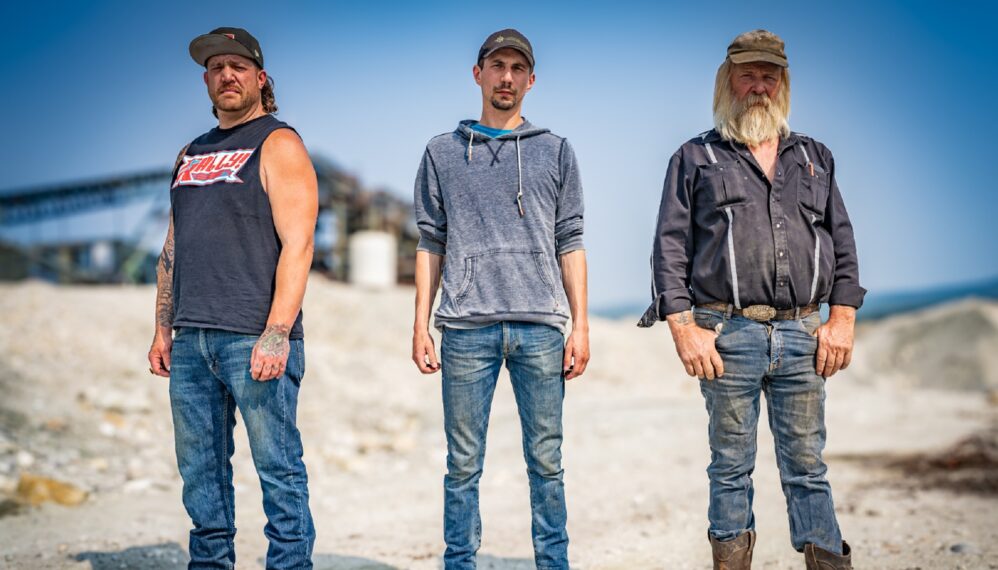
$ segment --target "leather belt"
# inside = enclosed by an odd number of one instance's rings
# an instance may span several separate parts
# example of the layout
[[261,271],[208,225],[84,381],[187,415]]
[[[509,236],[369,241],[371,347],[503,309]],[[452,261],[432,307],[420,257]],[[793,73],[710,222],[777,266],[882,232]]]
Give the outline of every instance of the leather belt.
[[777,320],[790,320],[803,318],[819,310],[819,304],[811,304],[795,309],[779,309],[766,305],[753,305],[740,309],[734,308],[731,304],[720,302],[714,302],[697,305],[697,307],[741,316],[755,321],[762,322]]

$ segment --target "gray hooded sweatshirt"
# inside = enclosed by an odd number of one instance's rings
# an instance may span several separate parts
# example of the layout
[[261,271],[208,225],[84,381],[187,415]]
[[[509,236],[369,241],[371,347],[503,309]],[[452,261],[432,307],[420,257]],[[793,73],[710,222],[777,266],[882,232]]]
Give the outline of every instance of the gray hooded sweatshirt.
[[430,139],[416,177],[414,197],[416,221],[421,236],[417,249],[444,256],[441,301],[435,316],[435,327],[474,328],[502,321],[522,321],[548,324],[565,332],[570,314],[557,256],[583,248],[583,195],[575,155],[567,140],[525,121],[512,132],[493,138],[469,128],[475,121],[461,121],[456,130]]

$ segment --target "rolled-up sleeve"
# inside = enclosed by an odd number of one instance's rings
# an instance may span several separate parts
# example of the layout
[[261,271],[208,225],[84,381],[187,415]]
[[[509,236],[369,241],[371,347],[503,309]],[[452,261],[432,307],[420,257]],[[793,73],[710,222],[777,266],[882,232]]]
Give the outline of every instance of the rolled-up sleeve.
[[829,166],[829,195],[826,210],[825,225],[832,238],[835,260],[835,265],[832,286],[828,302],[831,305],[843,305],[858,308],[862,306],[866,291],[859,283],[858,258],[852,224],[849,219],[844,202],[836,182],[834,160],[827,148],[822,147],[823,158]]
[[574,151],[567,139],[563,139],[559,155],[559,161],[561,185],[558,197],[555,225],[555,238],[557,255],[561,255],[572,251],[584,249],[583,238],[583,228],[584,210],[583,193],[580,174]]
[[649,327],[671,314],[688,310],[692,307],[693,301],[689,285],[689,261],[692,256],[691,175],[683,161],[683,152],[681,148],[670,160],[664,184],[656,226],[651,259],[652,281],[652,303],[639,322],[638,326]]
[[420,236],[417,246],[417,251],[427,251],[437,255],[444,256],[446,252],[447,232],[447,220],[443,200],[435,167],[428,148],[424,154],[417,173],[414,190],[414,207],[417,226]]

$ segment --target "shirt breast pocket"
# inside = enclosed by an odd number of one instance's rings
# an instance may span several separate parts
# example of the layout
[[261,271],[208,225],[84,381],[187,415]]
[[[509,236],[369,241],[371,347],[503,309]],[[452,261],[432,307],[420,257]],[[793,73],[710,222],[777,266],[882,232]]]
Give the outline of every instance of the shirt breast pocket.
[[701,206],[721,208],[746,201],[748,197],[747,187],[747,175],[739,161],[730,161],[711,164],[700,167],[699,180],[695,188],[695,202]]
[[815,215],[817,220],[824,220],[829,191],[830,178],[828,173],[815,163],[813,176],[807,166],[802,167],[798,189],[798,198],[801,205],[809,212]]

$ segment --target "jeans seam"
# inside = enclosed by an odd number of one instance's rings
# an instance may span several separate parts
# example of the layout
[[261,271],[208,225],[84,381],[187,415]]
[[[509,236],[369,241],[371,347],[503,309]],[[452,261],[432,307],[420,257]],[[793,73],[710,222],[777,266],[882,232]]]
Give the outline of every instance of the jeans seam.
[[[220,458],[221,467],[220,471],[222,479],[222,496],[225,508],[225,518],[227,526],[230,528],[234,527],[234,520],[229,519],[232,509],[229,503],[228,491],[229,485],[228,480],[228,474],[231,466],[227,460],[228,452],[228,433],[229,395],[227,391],[223,389],[222,402],[223,413],[221,430],[222,448],[222,454]],[[230,537],[230,550],[234,546]]]
[[[288,456],[287,437],[288,428],[287,423],[287,402],[286,395],[283,390],[280,390],[280,384],[278,388],[281,392],[281,407],[282,427],[281,431],[282,455],[286,468],[288,472],[292,490],[294,492],[296,505],[299,513],[299,536],[302,540],[302,563],[308,559],[307,550],[308,546],[304,534],[304,513],[301,502],[301,496],[297,486]],[[283,378],[278,378],[279,383]]]

